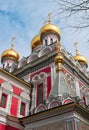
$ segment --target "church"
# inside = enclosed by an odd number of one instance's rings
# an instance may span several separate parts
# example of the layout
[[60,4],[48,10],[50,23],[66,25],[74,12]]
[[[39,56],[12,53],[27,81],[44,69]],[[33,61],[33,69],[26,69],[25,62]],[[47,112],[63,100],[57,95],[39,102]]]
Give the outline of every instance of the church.
[[62,46],[61,39],[61,32],[59,28],[55,24],[51,23],[50,16],[47,22],[43,25],[36,36],[35,35],[30,44],[31,46],[31,53],[28,57],[24,57],[20,59],[19,53],[15,50],[13,45],[14,43],[14,37],[12,40],[11,48],[6,48],[6,50],[2,52],[1,57],[0,80],[0,130],[80,130],[89,130],[89,80],[88,61],[86,57],[80,54],[78,50],[77,43],[75,43],[75,54],[74,56],[70,53]]

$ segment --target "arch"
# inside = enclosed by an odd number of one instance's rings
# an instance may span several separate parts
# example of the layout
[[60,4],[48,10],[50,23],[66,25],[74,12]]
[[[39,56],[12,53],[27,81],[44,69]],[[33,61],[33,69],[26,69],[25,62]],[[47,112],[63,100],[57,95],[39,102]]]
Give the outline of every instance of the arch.
[[47,110],[47,109],[46,105],[42,104],[41,104],[35,109],[35,113],[36,113]]
[[61,49],[61,51],[64,55],[68,57],[68,52],[67,54],[66,48],[65,50],[62,46]]
[[23,98],[28,99],[26,100],[30,100],[30,98],[29,94],[25,91],[23,91],[20,96]]
[[40,57],[46,54],[47,54],[52,51],[52,48],[49,46],[44,47],[41,51],[40,50],[39,57]]
[[48,106],[48,109],[55,108],[53,107],[61,106],[63,104],[61,102],[55,99],[53,101],[52,100]]
[[38,81],[39,79],[39,75],[34,75],[32,79],[32,81]]
[[50,95],[47,100],[46,103],[47,104],[48,104],[54,100],[54,96],[52,95]]
[[27,58],[25,57],[23,57],[20,61],[18,65],[18,68],[24,66],[27,62]]
[[45,78],[46,74],[45,72],[41,72],[39,75],[40,79],[41,79]]
[[66,80],[68,84],[69,88],[69,94],[73,97],[77,96],[76,95],[76,88],[75,81],[75,77],[72,76],[68,73],[66,73],[65,78],[66,76]]
[[31,54],[28,58],[27,63],[31,62],[37,59],[38,58],[38,54],[36,53]]
[[10,72],[12,72],[19,67],[18,66],[15,62],[11,67],[10,70]]
[[3,88],[9,91],[13,92],[13,89],[9,81],[6,81],[2,83],[1,86]]
[[68,58],[73,64],[75,64],[75,61],[72,55],[71,56],[69,53]]
[[72,102],[76,102],[70,98],[67,99],[65,99],[62,103],[62,105],[67,104]]
[[76,65],[79,69],[82,69],[81,66],[78,61],[75,61]]

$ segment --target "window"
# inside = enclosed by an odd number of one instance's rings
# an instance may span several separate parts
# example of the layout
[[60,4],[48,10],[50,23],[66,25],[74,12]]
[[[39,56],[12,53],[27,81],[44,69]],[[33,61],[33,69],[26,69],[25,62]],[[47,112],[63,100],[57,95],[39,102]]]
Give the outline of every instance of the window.
[[45,40],[45,44],[46,46],[48,42],[46,38]]
[[0,106],[5,108],[6,106],[7,99],[7,95],[3,93],[2,94],[0,104]]
[[67,129],[69,130],[73,130],[74,129],[74,125],[72,120],[68,120],[70,121],[67,121]]
[[25,110],[26,104],[23,102],[21,102],[20,114],[23,115],[25,115]]
[[37,105],[44,103],[43,102],[43,83],[42,83],[38,85],[37,88],[37,93],[38,97],[37,98]]
[[51,45],[53,43],[53,39],[51,37],[50,42],[51,40]]
[[76,130],[78,130],[82,127],[80,127],[80,122],[78,121],[76,121]]

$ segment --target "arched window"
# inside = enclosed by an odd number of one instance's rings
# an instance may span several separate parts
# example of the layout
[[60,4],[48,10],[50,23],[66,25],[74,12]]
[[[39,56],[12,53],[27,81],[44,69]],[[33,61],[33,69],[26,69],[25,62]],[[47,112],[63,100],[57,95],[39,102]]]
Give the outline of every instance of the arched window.
[[53,42],[53,38],[51,38],[50,41],[51,45]]
[[40,83],[37,87],[37,107],[38,105],[43,103],[43,83]]
[[2,93],[0,105],[1,107],[6,108],[7,99],[7,95],[8,94]]
[[21,102],[20,112],[21,113],[19,114],[24,116],[25,114],[26,104],[23,102]]
[[48,41],[49,40],[45,39],[45,45],[47,45]]

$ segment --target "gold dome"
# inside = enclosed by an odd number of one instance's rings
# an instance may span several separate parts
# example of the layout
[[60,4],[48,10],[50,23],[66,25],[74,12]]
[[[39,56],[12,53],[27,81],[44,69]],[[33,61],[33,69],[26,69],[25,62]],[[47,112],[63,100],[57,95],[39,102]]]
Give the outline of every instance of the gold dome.
[[53,32],[57,33],[59,36],[61,33],[59,29],[56,25],[49,23],[45,25],[41,28],[40,33],[41,34],[52,31]]
[[79,62],[81,62],[87,65],[88,67],[88,62],[87,58],[79,54],[76,54],[74,57],[75,60]]
[[11,58],[16,60],[17,62],[19,59],[19,55],[12,47],[11,49],[5,50],[1,55],[1,60],[3,60],[3,58]]
[[31,46],[32,50],[37,47],[37,46],[42,44],[40,40],[40,35],[39,34],[37,35],[33,38],[31,42]]

